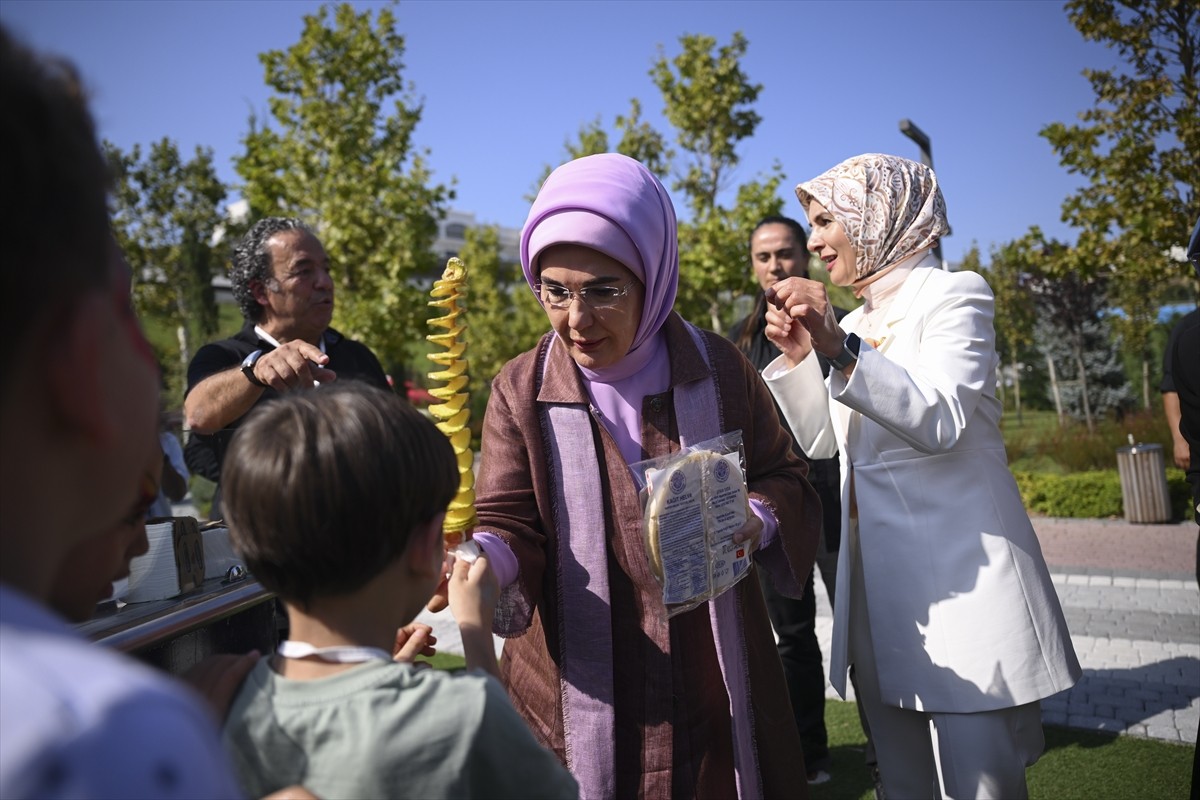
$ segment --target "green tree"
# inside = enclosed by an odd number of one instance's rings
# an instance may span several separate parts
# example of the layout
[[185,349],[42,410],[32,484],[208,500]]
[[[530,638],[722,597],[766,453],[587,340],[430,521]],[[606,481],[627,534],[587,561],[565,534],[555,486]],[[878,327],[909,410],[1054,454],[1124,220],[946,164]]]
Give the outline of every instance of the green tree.
[[154,319],[177,331],[178,353],[159,353],[172,390],[180,387],[182,375],[197,343],[211,339],[217,333],[218,313],[212,282],[222,263],[222,254],[212,246],[223,223],[222,208],[227,190],[215,173],[211,149],[198,147],[192,160],[184,162],[174,142],[166,138],[152,144],[145,154],[137,144],[127,153],[108,141],[103,144],[115,180],[112,196],[114,232],[131,266],[135,307],[144,318]]
[[[568,139],[564,141],[564,149],[566,156],[561,163],[592,155],[610,152],[610,147],[608,134],[602,123],[601,119],[598,115],[594,120],[581,126],[574,141]],[[555,167],[549,164],[545,164],[539,177],[524,198],[530,205],[534,202],[542,185]]]
[[667,171],[674,154],[663,135],[642,119],[642,108],[640,100],[633,98],[630,102],[630,110],[627,115],[618,115],[615,121],[616,129],[622,135],[616,151],[639,161],[656,176],[664,175]]
[[[751,84],[739,65],[749,42],[738,32],[730,44],[718,48],[713,37],[693,35],[681,36],[682,52],[669,62],[660,47],[659,57],[649,73],[663,97],[669,122],[674,126],[679,152],[670,147],[668,137],[643,120],[641,100],[631,99],[629,113],[615,117],[616,151],[638,160],[671,187],[679,216],[680,282],[676,308],[684,317],[721,332],[733,321],[735,296],[755,290],[748,262],[748,235],[762,217],[780,213],[783,204],[776,194],[783,175],[777,162],[766,176],[737,186],[732,207],[722,206],[718,198],[733,187],[732,175],[739,162],[737,144],[752,134],[760,119],[752,108],[762,86]],[[611,150],[611,137],[598,118],[579,130],[577,140],[564,143],[567,160]],[[676,173],[672,166],[681,151],[688,166]],[[538,186],[552,170],[547,165]]]
[[1165,287],[1185,274],[1182,266],[1169,257],[1170,248],[1183,244],[1200,212],[1200,89],[1200,9],[1193,0],[1070,0],[1066,6],[1070,20],[1087,40],[1101,42],[1117,51],[1123,63],[1114,70],[1085,70],[1096,98],[1096,105],[1080,114],[1081,124],[1054,123],[1041,130],[1069,172],[1083,176],[1088,182],[1063,203],[1063,219],[1081,232],[1073,253],[1061,260],[1064,269],[1090,275],[1111,271],[1118,278],[1108,284],[1112,299],[1125,313],[1115,321],[1119,335],[1141,360],[1143,404],[1150,406],[1149,342]]
[[1014,403],[1018,422],[1022,421],[1021,379],[1023,372],[1023,363],[1032,356],[1033,334],[1037,317],[1030,287],[1030,279],[1040,271],[1038,266],[1040,251],[1035,244],[1039,238],[1026,237],[991,249],[989,266],[984,271],[995,298],[994,324],[996,335],[997,350],[1002,364],[1008,363],[1014,384]]
[[480,420],[489,392],[490,382],[508,360],[533,347],[549,327],[546,315],[525,281],[519,265],[506,262],[501,258],[497,231],[494,225],[468,228],[459,257],[468,269],[467,319],[468,329],[469,389]]
[[260,54],[267,85],[276,92],[269,102],[274,128],[259,124],[253,115],[244,141],[246,150],[236,164],[253,215],[300,215],[314,225],[334,265],[337,294],[335,326],[369,343],[386,366],[405,362],[408,349],[424,335],[425,308],[423,293],[413,280],[441,271],[430,249],[437,233],[437,224],[454,192],[441,184],[433,185],[426,151],[416,151],[411,138],[424,110],[411,85],[402,80],[405,39],[397,31],[392,7],[358,13],[347,3],[306,15],[300,40],[286,50]]
[[670,186],[675,191],[681,191],[691,218],[680,223],[680,287],[676,307],[683,316],[721,332],[726,328],[725,316],[735,294],[752,289],[746,243],[749,230],[764,215],[778,213],[783,206],[776,193],[783,176],[777,162],[767,177],[738,186],[734,207],[725,209],[718,200],[730,184],[740,159],[736,149],[741,141],[751,136],[762,118],[752,109],[762,86],[751,82],[740,66],[749,43],[741,32],[735,32],[730,43],[719,47],[715,38],[703,35],[685,35],[680,38],[681,52],[669,61],[662,47],[650,73],[664,100],[666,117],[676,130],[676,140],[685,163]]
[[[653,173],[660,176],[667,170],[672,153],[662,135],[641,118],[641,102],[633,97],[629,114],[615,117],[615,130],[621,137],[615,151],[610,147],[610,138],[599,117],[581,127],[575,141],[568,140],[564,142],[565,158],[562,163],[591,155],[612,152],[617,152],[639,161]],[[532,205],[540,188],[554,168],[546,164],[539,179],[525,199]]]

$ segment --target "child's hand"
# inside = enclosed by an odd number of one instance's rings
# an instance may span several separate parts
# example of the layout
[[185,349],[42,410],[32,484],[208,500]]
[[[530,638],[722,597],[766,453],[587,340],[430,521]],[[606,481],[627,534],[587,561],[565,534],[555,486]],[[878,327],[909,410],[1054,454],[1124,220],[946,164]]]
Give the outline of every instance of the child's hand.
[[443,576],[439,582],[432,597],[427,603],[426,607],[429,612],[437,613],[447,608],[449,604],[448,593],[448,582],[451,575],[455,558],[454,553],[449,550],[445,553],[442,571]]
[[499,584],[486,556],[481,555],[472,562],[459,558],[455,560],[448,583],[448,595],[451,611],[460,628],[471,627],[490,632],[493,618],[500,593]]
[[448,583],[448,592],[450,608],[460,630],[467,669],[482,669],[499,679],[499,674],[491,631],[492,621],[500,594],[498,580],[492,570],[486,557],[481,554],[471,562],[462,557],[455,560]]
[[423,623],[414,622],[397,629],[393,651],[393,661],[411,663],[417,655],[432,656],[436,654],[436,638],[432,633],[432,627]]

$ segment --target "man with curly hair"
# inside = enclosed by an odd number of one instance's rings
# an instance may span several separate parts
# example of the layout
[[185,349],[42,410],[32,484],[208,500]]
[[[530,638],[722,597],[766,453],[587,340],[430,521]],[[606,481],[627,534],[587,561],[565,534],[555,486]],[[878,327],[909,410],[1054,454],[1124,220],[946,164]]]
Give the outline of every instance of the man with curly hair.
[[[201,347],[189,365],[184,410],[191,434],[186,451],[188,468],[218,484],[225,452],[235,431],[250,409],[290,391],[306,389],[332,380],[359,379],[386,390],[388,382],[377,357],[362,343],[349,339],[330,327],[334,305],[334,289],[327,252],[309,227],[296,218],[270,217],[257,221],[234,250],[231,277],[233,293],[243,313],[244,325],[236,335]],[[209,518],[222,517],[219,484]]]

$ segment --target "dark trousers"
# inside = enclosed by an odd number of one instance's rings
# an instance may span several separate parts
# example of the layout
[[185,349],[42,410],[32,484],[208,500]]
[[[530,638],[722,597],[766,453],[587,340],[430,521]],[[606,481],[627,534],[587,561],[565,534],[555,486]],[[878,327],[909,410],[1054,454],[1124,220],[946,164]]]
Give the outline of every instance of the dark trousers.
[[[806,767],[811,772],[829,769],[828,739],[824,718],[826,680],[820,648],[815,628],[816,610],[814,575],[810,573],[801,600],[785,597],[777,592],[765,570],[759,570],[760,580],[772,623],[778,638],[778,647],[793,712],[799,731]],[[836,565],[836,553],[831,558]]]

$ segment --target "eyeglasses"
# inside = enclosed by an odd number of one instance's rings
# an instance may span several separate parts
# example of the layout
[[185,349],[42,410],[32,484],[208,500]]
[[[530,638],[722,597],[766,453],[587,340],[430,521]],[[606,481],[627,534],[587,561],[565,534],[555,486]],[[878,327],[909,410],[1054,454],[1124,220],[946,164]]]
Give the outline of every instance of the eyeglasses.
[[628,294],[635,282],[630,282],[622,287],[610,286],[595,286],[583,288],[575,292],[557,284],[537,284],[539,298],[544,305],[559,310],[569,309],[574,300],[578,299],[592,310],[600,310],[613,308]]

